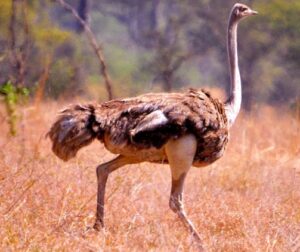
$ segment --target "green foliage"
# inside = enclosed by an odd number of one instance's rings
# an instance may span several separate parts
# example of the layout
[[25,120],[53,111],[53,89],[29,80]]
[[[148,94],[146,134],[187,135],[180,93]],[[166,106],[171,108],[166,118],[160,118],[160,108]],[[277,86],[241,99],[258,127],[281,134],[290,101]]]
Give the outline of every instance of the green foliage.
[[36,25],[33,30],[34,38],[36,44],[41,50],[46,51],[53,50],[60,46],[63,43],[67,41],[71,37],[69,32],[65,31],[62,30],[57,27],[50,27],[47,25]]
[[8,26],[10,17],[11,7],[11,1],[3,0],[5,1],[0,1],[0,26],[1,30],[5,30],[4,28]]
[[27,88],[21,87],[16,87],[9,81],[4,84],[4,85],[0,87],[0,92],[4,97],[4,101],[6,108],[8,116],[8,121],[10,128],[10,134],[14,137],[17,133],[17,126],[18,118],[19,118],[17,109],[19,104],[21,104],[26,101],[29,95],[29,91]]
[[270,2],[260,3],[258,6],[263,12],[274,38],[276,35],[277,43],[281,41],[286,49],[284,52],[287,58],[295,63],[299,66],[300,64],[300,8],[300,1],[296,0],[284,1],[286,0],[274,0]]
[[273,29],[279,29],[283,31],[287,28],[288,28],[288,30],[284,32],[289,33],[299,33],[300,26],[299,22],[298,22],[300,18],[299,14],[300,8],[300,2],[297,0],[292,0],[288,1],[282,0],[272,0],[274,1],[270,1],[263,3],[258,4],[259,8],[263,11],[264,15],[267,16],[270,21],[270,24]]
[[47,94],[48,94],[52,97],[57,98],[63,93],[67,94],[66,91],[71,91],[71,88],[70,88],[75,80],[75,69],[72,63],[71,59],[66,58],[60,59],[60,60],[53,63],[47,84]]
[[[92,28],[103,47],[109,73],[113,79],[115,96],[122,97],[155,90],[162,90],[163,73],[173,71],[172,87],[176,89],[189,85],[200,87],[204,85],[218,86],[224,89],[228,87],[228,72],[226,46],[226,29],[228,14],[235,0],[192,0],[140,1],[138,5],[132,0],[104,0],[93,2],[89,14]],[[239,31],[239,57],[244,87],[243,101],[254,96],[254,101],[285,103],[293,101],[300,91],[299,83],[300,51],[300,0],[294,0],[245,0],[261,14],[242,22]],[[62,95],[76,94],[75,90],[83,90],[88,97],[105,98],[105,87],[99,72],[99,63],[88,43],[84,33],[77,33],[76,20],[55,1],[27,0],[26,5],[26,12],[29,29],[28,47],[24,49],[25,69],[25,82],[31,89],[42,77],[47,65],[45,59],[49,59],[45,90],[48,96],[56,98]],[[0,84],[9,79],[17,79],[17,67],[11,59],[11,38],[9,28],[12,7],[11,0],[0,1]],[[21,51],[21,43],[24,39],[21,23],[24,18],[22,13],[23,1],[17,1],[16,49]],[[78,6],[78,1],[68,1],[76,10]],[[184,55],[190,56],[181,64],[179,60]],[[13,95],[6,98],[14,100]]]
[[269,44],[270,56],[271,62],[268,62],[268,58],[262,58],[261,64],[265,64],[267,67],[261,66],[261,69],[267,70],[261,79],[265,87],[266,83],[264,79],[268,79],[269,86],[273,90],[270,94],[269,99],[271,102],[292,103],[299,93],[300,89],[298,80],[300,76],[299,72],[300,62],[300,2],[297,0],[284,1],[286,0],[274,0],[270,1],[257,1],[257,7],[262,15],[260,21],[264,28],[261,32],[267,34],[264,36],[269,36],[271,41]]

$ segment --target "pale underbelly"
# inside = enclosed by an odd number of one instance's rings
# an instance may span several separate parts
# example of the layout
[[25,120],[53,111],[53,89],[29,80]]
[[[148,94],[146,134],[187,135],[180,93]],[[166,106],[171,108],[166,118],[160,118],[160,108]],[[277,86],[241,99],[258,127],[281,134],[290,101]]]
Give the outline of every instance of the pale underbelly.
[[148,161],[149,162],[155,162],[166,163],[167,159],[164,146],[161,147],[163,148],[158,149],[154,147],[145,149],[140,148],[134,145],[128,144],[120,144],[122,145],[115,144],[114,145],[112,141],[110,141],[109,136],[106,135],[104,138],[104,142],[105,148],[114,154],[118,154],[123,156],[130,157],[131,160],[135,160],[138,162]]
[[[134,145],[126,145],[128,144],[121,145],[117,145],[113,144],[110,140],[108,136],[107,136],[105,137],[104,138],[104,144],[107,150],[114,154],[117,154],[128,157],[132,160],[134,160],[137,162],[148,162],[164,164],[168,164],[168,159],[166,154],[165,149],[166,144],[160,148],[159,149],[154,147],[149,148],[145,149],[142,149]],[[193,164],[194,167],[204,167],[209,165],[214,162],[207,162],[200,160],[198,160],[194,159]],[[197,152],[196,154],[195,152],[195,158],[196,156]]]

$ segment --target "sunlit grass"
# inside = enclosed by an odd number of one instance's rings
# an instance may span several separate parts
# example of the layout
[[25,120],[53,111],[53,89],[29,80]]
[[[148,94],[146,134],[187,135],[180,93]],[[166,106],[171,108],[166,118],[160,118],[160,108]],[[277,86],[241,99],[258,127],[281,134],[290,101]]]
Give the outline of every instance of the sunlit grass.
[[[145,163],[127,166],[117,171],[110,176],[107,187],[105,215],[106,229],[98,234],[85,230],[93,224],[96,205],[96,165],[108,160],[114,156],[107,152],[100,143],[96,142],[79,152],[77,158],[67,163],[60,161],[52,154],[49,140],[43,138],[61,105],[53,103],[44,104],[37,112],[32,108],[24,108],[25,117],[18,137],[12,138],[7,137],[8,130],[5,122],[1,119],[0,156],[0,251],[97,251],[101,250],[126,251],[171,251],[180,250],[187,251],[196,249],[193,240],[168,206],[170,187],[170,174],[168,166]],[[231,140],[225,155],[222,159],[209,167],[202,169],[192,169],[188,176],[185,186],[185,202],[186,210],[200,232],[205,248],[210,251],[300,251],[300,141],[299,122],[286,112],[268,108],[262,108],[251,116],[242,114],[231,131]],[[1,117],[5,116],[1,109]]]

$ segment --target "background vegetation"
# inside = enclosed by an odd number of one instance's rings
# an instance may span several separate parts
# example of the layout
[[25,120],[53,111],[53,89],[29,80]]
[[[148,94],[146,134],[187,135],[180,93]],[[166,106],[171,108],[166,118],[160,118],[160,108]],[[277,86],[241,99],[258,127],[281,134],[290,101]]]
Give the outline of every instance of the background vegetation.
[[[90,25],[103,48],[109,71],[112,78],[115,97],[122,97],[148,91],[179,89],[186,86],[200,87],[211,86],[227,90],[229,85],[226,46],[226,30],[228,13],[235,1],[209,0],[201,1],[197,0],[149,0],[145,1],[131,0],[103,0],[99,1],[83,0],[68,1]],[[0,86],[10,81],[15,85],[29,88],[33,97],[44,76],[45,81],[45,96],[54,98],[78,95],[91,99],[106,99],[103,81],[99,75],[99,64],[78,21],[56,1],[44,0],[6,0],[0,2]],[[300,5],[298,0],[285,1],[281,0],[249,0],[244,2],[260,12],[260,16],[242,22],[239,34],[240,63],[242,72],[244,107],[249,110],[258,102],[289,105],[294,103],[299,94],[300,38]]]
[[[58,160],[51,151],[50,143],[45,136],[58,111],[67,104],[95,100],[107,100],[107,93],[99,62],[82,26],[73,15],[59,4],[59,0],[0,0],[0,142],[0,251],[163,251],[167,250],[194,251],[196,247],[188,233],[168,206],[171,180],[169,169],[164,165],[143,164],[126,166],[112,174],[108,181],[105,220],[108,227],[99,234],[85,228],[93,224],[96,205],[96,165],[113,157],[97,142],[79,152],[77,158],[67,163]],[[242,21],[239,32],[240,64],[243,82],[243,110],[232,130],[231,141],[223,158],[206,169],[191,169],[185,187],[185,203],[187,211],[200,232],[206,251],[300,251],[300,98],[299,72],[300,62],[300,2],[296,0],[243,0],[261,15]],[[104,55],[107,69],[112,81],[114,97],[125,97],[147,92],[178,90],[187,87],[208,87],[221,97],[229,87],[226,47],[226,34],[227,18],[234,1],[212,0],[66,0],[90,26],[95,35]]]

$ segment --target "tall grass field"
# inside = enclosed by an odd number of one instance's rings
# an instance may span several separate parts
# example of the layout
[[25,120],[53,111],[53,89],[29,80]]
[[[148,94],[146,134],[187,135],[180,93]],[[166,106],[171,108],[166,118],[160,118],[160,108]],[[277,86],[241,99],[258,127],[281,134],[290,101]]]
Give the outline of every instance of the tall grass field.
[[[45,251],[197,251],[197,245],[177,217],[169,208],[168,204],[171,184],[169,165],[145,163],[125,166],[110,175],[107,185],[106,193],[105,220],[106,228],[98,233],[90,229],[94,222],[96,205],[96,165],[111,159],[115,156],[105,150],[102,144],[96,141],[89,146],[79,151],[77,157],[66,163],[60,160],[52,153],[50,140],[44,137],[59,111],[67,104],[46,102],[39,109],[28,107],[21,108],[22,115],[17,137],[9,137],[4,106],[0,108],[0,251],[26,251],[30,252]],[[188,175],[185,185],[184,198],[186,211],[200,233],[205,251],[300,251],[300,122],[293,113],[268,107],[264,107],[250,114],[242,113],[231,130],[230,141],[224,156],[212,165],[204,168],[192,168]]]

